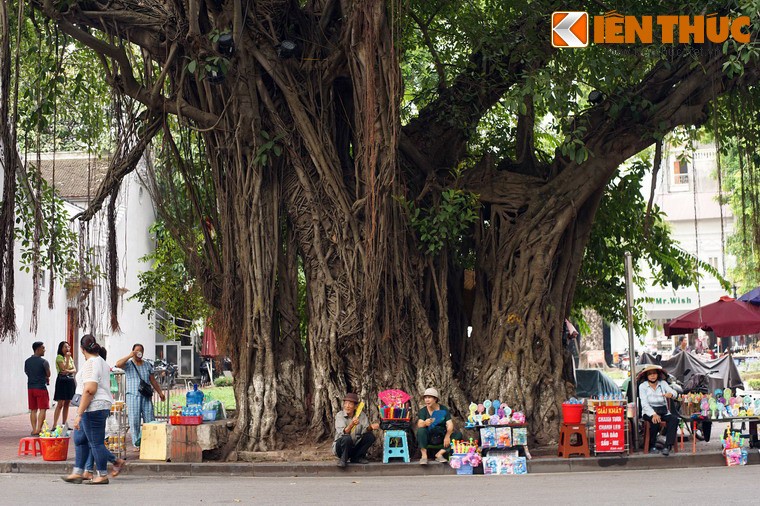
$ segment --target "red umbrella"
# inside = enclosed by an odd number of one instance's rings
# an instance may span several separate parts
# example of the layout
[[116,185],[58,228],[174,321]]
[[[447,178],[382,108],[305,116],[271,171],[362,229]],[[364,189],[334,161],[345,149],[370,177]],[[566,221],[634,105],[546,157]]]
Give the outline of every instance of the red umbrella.
[[202,345],[201,355],[204,357],[208,357],[215,358],[218,354],[216,341],[216,337],[214,332],[211,328],[207,326],[204,330]]
[[760,307],[754,305],[747,302],[739,301],[727,296],[723,296],[718,301],[686,313],[665,324],[665,332],[666,336],[689,333],[697,329],[715,332],[715,336],[722,337],[760,333]]

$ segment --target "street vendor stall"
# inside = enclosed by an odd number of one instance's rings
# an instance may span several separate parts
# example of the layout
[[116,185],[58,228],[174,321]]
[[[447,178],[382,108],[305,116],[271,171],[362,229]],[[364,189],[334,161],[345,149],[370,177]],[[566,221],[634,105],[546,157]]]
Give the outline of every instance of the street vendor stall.
[[497,400],[486,400],[479,404],[473,403],[469,404],[469,414],[465,428],[476,432],[476,436],[468,441],[452,441],[453,455],[450,460],[450,466],[457,470],[457,474],[471,474],[482,469],[483,474],[494,475],[528,474],[527,461],[530,457],[527,440],[528,436],[525,415],[519,411],[513,411],[507,404]]

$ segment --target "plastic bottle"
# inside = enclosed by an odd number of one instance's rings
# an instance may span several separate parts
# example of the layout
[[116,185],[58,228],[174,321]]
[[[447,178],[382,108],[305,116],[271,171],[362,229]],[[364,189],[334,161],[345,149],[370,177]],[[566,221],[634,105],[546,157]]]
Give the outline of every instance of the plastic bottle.
[[202,405],[203,403],[204,395],[202,391],[198,389],[198,384],[194,384],[194,390],[187,392],[186,397],[186,402],[187,406],[196,405]]

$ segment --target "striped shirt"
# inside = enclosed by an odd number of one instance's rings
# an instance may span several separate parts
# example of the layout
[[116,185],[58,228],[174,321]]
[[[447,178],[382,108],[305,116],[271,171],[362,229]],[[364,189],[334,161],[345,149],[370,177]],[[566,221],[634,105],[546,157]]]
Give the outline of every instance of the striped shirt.
[[135,364],[130,358],[124,368],[126,380],[126,393],[138,395],[139,393],[140,379],[150,384],[150,376],[153,375],[153,365],[145,359],[141,365]]

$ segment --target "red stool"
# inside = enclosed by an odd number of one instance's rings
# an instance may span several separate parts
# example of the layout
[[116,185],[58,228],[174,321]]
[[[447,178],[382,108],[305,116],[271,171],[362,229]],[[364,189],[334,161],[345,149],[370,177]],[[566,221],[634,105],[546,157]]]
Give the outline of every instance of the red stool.
[[[558,452],[557,456],[567,458],[573,455],[581,455],[589,458],[590,454],[588,443],[586,424],[582,423],[574,424],[569,424],[561,423],[560,438]],[[577,441],[574,443],[570,442],[573,435],[576,435]]]
[[31,455],[36,456],[42,453],[40,439],[37,437],[25,437],[20,439],[19,443],[18,452],[18,456],[27,455]]

